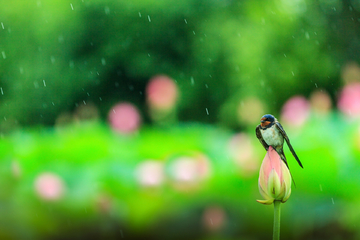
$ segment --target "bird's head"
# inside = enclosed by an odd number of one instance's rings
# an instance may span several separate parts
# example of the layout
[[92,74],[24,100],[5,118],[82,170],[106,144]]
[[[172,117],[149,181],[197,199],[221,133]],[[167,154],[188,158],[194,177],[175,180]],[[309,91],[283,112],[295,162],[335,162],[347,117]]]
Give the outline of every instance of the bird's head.
[[275,122],[275,118],[274,116],[270,114],[267,114],[262,117],[260,122],[262,123],[260,124],[262,128],[267,128],[272,126]]

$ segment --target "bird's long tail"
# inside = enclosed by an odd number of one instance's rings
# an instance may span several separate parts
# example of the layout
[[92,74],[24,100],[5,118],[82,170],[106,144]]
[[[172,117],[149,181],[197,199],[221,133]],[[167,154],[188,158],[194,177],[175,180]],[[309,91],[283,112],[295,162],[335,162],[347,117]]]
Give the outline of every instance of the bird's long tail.
[[277,151],[279,154],[281,158],[287,167],[289,171],[291,178],[295,188],[296,188],[296,184],[294,179],[292,175],[288,164],[284,153],[283,150],[283,149],[282,149],[278,151],[277,149]]

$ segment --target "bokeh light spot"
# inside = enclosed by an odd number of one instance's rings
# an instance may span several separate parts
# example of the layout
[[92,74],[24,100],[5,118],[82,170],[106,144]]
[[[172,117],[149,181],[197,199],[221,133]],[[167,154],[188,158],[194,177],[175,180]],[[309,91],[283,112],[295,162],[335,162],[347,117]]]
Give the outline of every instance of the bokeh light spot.
[[116,131],[120,133],[131,133],[135,131],[140,127],[141,121],[140,115],[136,107],[133,105],[129,103],[119,103],[112,108],[109,113],[109,121],[112,128]]

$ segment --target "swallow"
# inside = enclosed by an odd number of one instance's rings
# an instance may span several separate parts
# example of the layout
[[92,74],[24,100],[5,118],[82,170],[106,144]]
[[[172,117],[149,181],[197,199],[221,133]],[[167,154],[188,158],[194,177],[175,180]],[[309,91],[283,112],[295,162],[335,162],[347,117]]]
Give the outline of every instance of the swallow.
[[292,154],[300,166],[302,168],[303,168],[302,164],[294,150],[286,133],[282,126],[273,115],[269,114],[265,114],[261,119],[261,123],[256,128],[256,135],[263,147],[268,151],[269,146],[272,146],[277,152],[289,170],[290,170],[283,150],[284,138]]

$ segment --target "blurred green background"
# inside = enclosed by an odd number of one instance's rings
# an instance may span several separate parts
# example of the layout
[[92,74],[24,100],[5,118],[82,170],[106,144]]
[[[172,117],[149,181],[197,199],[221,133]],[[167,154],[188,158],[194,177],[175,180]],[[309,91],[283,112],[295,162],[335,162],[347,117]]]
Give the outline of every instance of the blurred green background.
[[255,199],[261,199],[257,183],[259,168],[265,152],[254,133],[262,115],[272,113],[281,121],[304,167],[298,167],[286,146],[285,151],[297,186],[292,188],[292,196],[282,207],[282,239],[360,239],[360,65],[360,0],[275,0],[263,1],[241,0],[157,0],[112,1],[108,0],[30,0],[26,1],[1,1],[0,13],[0,239],[201,239],[212,240],[235,239],[271,239],[273,207],[259,204]]

